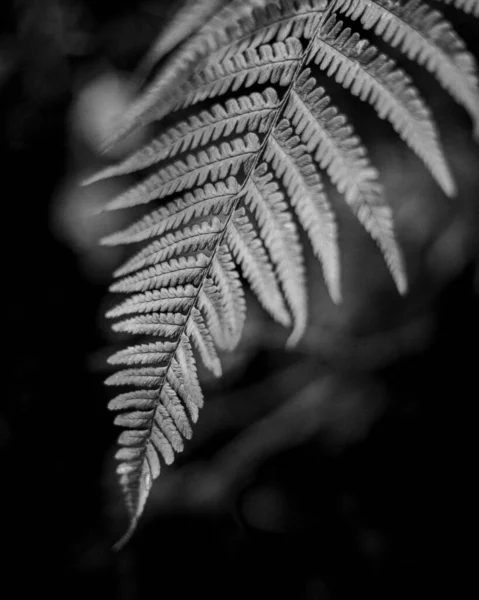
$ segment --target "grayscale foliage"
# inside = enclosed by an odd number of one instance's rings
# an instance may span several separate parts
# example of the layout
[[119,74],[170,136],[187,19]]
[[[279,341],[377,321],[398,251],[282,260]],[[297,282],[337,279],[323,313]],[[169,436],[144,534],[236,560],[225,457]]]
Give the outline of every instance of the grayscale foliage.
[[[222,373],[219,349],[233,349],[238,343],[246,316],[242,276],[270,316],[290,330],[289,345],[298,342],[308,323],[307,284],[300,230],[304,230],[321,265],[332,301],[341,301],[340,253],[335,212],[324,183],[327,177],[377,244],[401,294],[407,291],[407,278],[393,227],[393,216],[369,153],[351,124],[318,83],[318,76],[334,78],[347,92],[370,104],[426,166],[446,195],[454,196],[456,186],[444,156],[433,116],[416,83],[395,61],[361,37],[360,30],[367,30],[428,71],[469,114],[475,131],[479,135],[479,94],[475,60],[440,10],[442,5],[451,5],[473,17],[479,17],[479,0],[432,0],[430,6],[421,0],[211,0],[198,3],[198,20],[177,18],[149,54],[145,66],[164,56],[161,68],[128,111],[109,143],[114,143],[145,124],[169,116],[169,123],[155,139],[119,163],[91,177],[89,181],[147,170],[142,181],[109,202],[104,210],[116,210],[155,202],[155,209],[128,227],[103,239],[106,245],[141,244],[116,274],[110,291],[128,296],[108,313],[115,331],[140,336],[140,342],[114,354],[109,363],[125,367],[106,381],[108,385],[132,388],[113,399],[109,407],[119,413],[114,422],[126,430],[119,436],[118,471],[132,522],[124,541],[133,533],[161,464],[170,464],[191,434],[203,401],[196,368],[196,354],[217,377]],[[342,16],[354,25],[355,31],[341,21]]]

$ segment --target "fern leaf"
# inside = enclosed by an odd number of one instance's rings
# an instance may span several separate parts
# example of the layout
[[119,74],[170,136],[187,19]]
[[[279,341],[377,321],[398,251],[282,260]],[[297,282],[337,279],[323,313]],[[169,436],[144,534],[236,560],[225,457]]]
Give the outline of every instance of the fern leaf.
[[139,271],[133,275],[125,277],[116,282],[110,287],[110,291],[123,293],[144,292],[150,289],[160,289],[163,287],[176,286],[189,284],[194,285],[197,280],[203,276],[203,270],[209,265],[209,259],[205,254],[201,253],[193,256],[176,258],[155,265]]
[[215,376],[220,377],[222,372],[221,365],[215,349],[215,345],[213,339],[209,330],[205,323],[200,311],[196,308],[193,308],[191,317],[188,321],[186,332],[192,339],[201,357],[206,368],[212,371]]
[[246,160],[259,150],[259,139],[254,133],[249,133],[243,138],[238,138],[228,142],[223,142],[219,147],[213,146],[195,155],[188,155],[184,161],[180,160],[162,169],[139,184],[128,190],[107,204],[104,210],[110,211],[148,203],[155,199],[160,199],[183,190],[201,186],[209,179],[214,182],[232,175],[236,175]]
[[276,276],[282,287],[286,301],[293,317],[293,328],[288,341],[289,345],[294,345],[303,335],[307,321],[307,295],[304,268],[301,249],[295,225],[292,219],[283,195],[279,190],[277,185],[271,182],[269,177],[263,174],[263,169],[259,169],[249,181],[244,198],[244,202],[254,216],[258,224],[260,236],[274,264]]
[[109,364],[116,365],[147,365],[163,363],[167,361],[173,348],[171,342],[158,342],[154,343],[138,345],[129,347],[114,354],[108,360]]
[[242,269],[244,275],[262,305],[276,321],[286,326],[290,324],[290,318],[286,308],[271,265],[261,240],[243,209],[238,209],[228,225],[226,238],[228,246],[237,263]]
[[236,26],[237,30],[232,41],[212,54],[208,62],[218,62],[250,49],[275,41],[283,41],[289,37],[310,39],[319,24],[327,4],[326,0],[283,0],[276,3],[267,4],[263,7],[254,9],[252,13],[239,20]]
[[289,38],[282,42],[277,42],[271,45],[264,45],[256,49],[249,49],[229,59],[225,59],[218,63],[214,62],[204,70],[195,75],[184,89],[177,93],[181,99],[176,106],[177,109],[187,107],[209,98],[213,98],[226,92],[251,87],[252,85],[269,83],[287,86],[291,80],[303,51],[301,43],[297,38]]
[[272,88],[268,88],[262,93],[256,93],[236,99],[232,98],[226,101],[224,106],[217,104],[207,111],[203,111],[190,119],[172,127],[159,137],[118,164],[104,169],[85,181],[84,186],[103,179],[126,174],[149,167],[164,160],[172,158],[181,153],[195,149],[234,133],[239,134],[249,131],[263,132],[267,129],[268,121],[273,109],[277,108],[279,103],[276,91]]
[[187,310],[193,300],[197,296],[198,289],[191,285],[187,285],[168,288],[156,289],[132,296],[117,306],[106,313],[107,318],[114,318],[129,314],[140,313],[165,312],[177,312]]
[[200,62],[221,46],[227,44],[235,32],[235,24],[253,11],[255,7],[262,7],[270,0],[231,0],[223,9],[213,14],[183,46],[166,61],[153,80],[122,117],[118,127],[105,143],[106,148],[111,147],[129,135],[138,128],[147,124],[156,119],[158,120],[170,112],[172,108],[177,102],[177,93],[178,87],[188,80]]
[[142,429],[148,425],[148,421],[149,415],[144,413],[146,411],[135,411],[125,414],[121,414],[116,417],[114,421],[114,424],[123,428],[128,429]]
[[408,76],[383,54],[378,53],[377,49],[348,28],[343,28],[343,24],[332,16],[324,26],[321,37],[316,38],[310,58],[330,75],[334,75],[337,81],[354,95],[368,102],[374,107],[381,118],[388,120],[400,136],[424,162],[447,195],[455,195],[455,186],[437,139],[437,134],[428,109]]
[[214,217],[211,221],[204,221],[191,227],[176,230],[174,233],[170,233],[156,240],[136,254],[119,269],[114,274],[116,277],[123,276],[136,270],[164,262],[175,256],[179,256],[200,251],[212,250],[216,245],[218,239],[218,235],[221,234],[223,227],[221,221]]
[[143,390],[141,391],[136,391],[124,393],[117,396],[109,402],[108,406],[109,410],[120,411],[131,409],[138,411],[142,410],[148,412],[152,411],[155,404],[156,392],[152,391]]
[[210,278],[206,280],[204,290],[216,307],[223,325],[223,333],[227,349],[233,350],[237,345],[240,339],[244,324],[246,312],[246,308],[243,288],[232,257],[227,245],[220,245],[211,265]]
[[[186,381],[178,361],[174,357],[171,360],[171,367],[168,371],[166,378],[167,383],[176,396],[184,405],[187,411],[189,420],[193,423],[197,422],[199,415],[199,407],[197,402],[189,393],[186,387]],[[191,436],[191,429],[188,435]]]
[[307,150],[314,158],[319,168],[326,170],[332,182],[345,197],[347,202],[354,202],[357,198],[375,191],[377,187],[378,172],[371,165],[367,152],[344,115],[340,114],[336,107],[332,106],[330,99],[325,93],[324,88],[318,86],[315,79],[309,77],[310,72],[307,68],[297,82],[285,110],[285,116],[291,121],[296,133],[305,145]]
[[[400,293],[405,293],[407,286],[401,255],[394,237],[390,210],[383,198],[382,189],[377,180],[377,171],[371,166],[365,150],[344,117],[331,107],[329,98],[325,96],[323,88],[317,88],[314,79],[308,79],[309,72],[305,71],[305,78],[300,80],[297,90],[292,92],[289,105],[285,114],[291,118],[297,132],[308,150],[314,157],[320,167],[325,169],[340,193],[344,194],[346,201],[358,218],[381,248]],[[339,276],[334,275],[339,260],[331,255],[331,247],[335,248],[335,242],[330,240],[330,249],[326,251],[330,259],[334,261],[330,269],[329,286],[333,291],[333,298],[339,294],[338,283]]]
[[313,164],[313,160],[303,145],[299,145],[299,138],[292,136],[292,130],[288,127],[289,123],[285,118],[275,130],[264,158],[271,163],[276,173],[282,180],[301,225],[308,234],[315,254],[322,264],[326,283],[331,297],[335,302],[339,302],[341,297],[340,286],[340,264],[338,248],[336,222],[329,203],[325,195],[321,180]]
[[[202,408],[204,402],[202,393],[198,378],[197,371],[192,349],[188,337],[183,333],[180,343],[176,351],[176,355],[178,367],[182,374],[184,386],[188,393],[188,395],[198,408]],[[172,366],[175,366],[174,361]]]
[[[199,347],[201,355],[209,367],[219,374],[220,368],[212,340],[198,309],[191,307],[186,314],[154,314],[131,319],[126,328],[138,333],[146,333],[141,327],[146,324],[179,326],[179,334],[173,343],[169,340],[132,347],[115,355],[111,361],[115,364],[149,364],[154,355],[165,365],[161,367],[138,367],[121,371],[107,380],[108,385],[123,385],[155,388],[154,392],[147,390],[123,393],[109,404],[110,409],[124,411],[116,420],[117,424],[128,428],[119,438],[120,449],[117,453],[117,459],[121,461],[117,470],[120,475],[120,482],[124,490],[131,517],[130,529],[126,536],[131,534],[141,513],[153,479],[158,476],[160,469],[159,455],[168,465],[174,460],[174,453],[183,451],[183,438],[190,439],[192,431],[190,422],[197,421],[199,407],[203,406],[203,398],[199,387],[194,359],[187,335],[191,336]],[[169,335],[169,331],[159,329],[146,332],[164,338]]]
[[[479,137],[479,91],[475,60],[467,51],[464,43],[441,13],[432,9],[420,0],[409,0],[404,4],[394,0],[338,0],[336,8],[352,19],[359,19],[365,29],[371,29],[385,41],[396,47],[410,59],[423,66],[434,75],[445,90],[460,104],[467,110],[474,124],[475,135]],[[478,11],[477,6],[467,3],[467,7]]]
[[191,439],[192,431],[186,412],[180,399],[169,383],[167,379],[164,380],[160,394],[160,401],[170,416],[174,424],[181,435],[183,437],[187,439]]
[[223,327],[219,312],[219,306],[218,302],[213,300],[217,300],[217,296],[211,293],[207,293],[206,290],[207,285],[206,281],[198,296],[198,306],[204,316],[207,330],[210,332],[215,345],[222,349],[228,349],[228,344],[223,333]]
[[105,380],[105,385],[116,386],[132,386],[139,387],[156,388],[160,385],[165,373],[165,368],[161,367],[141,367],[143,368],[126,369],[117,373],[116,373]]
[[112,329],[117,332],[124,332],[132,334],[152,335],[159,336],[166,338],[175,338],[180,334],[186,321],[186,317],[180,313],[155,313],[143,315],[135,316],[125,320],[113,324]]
[[472,14],[474,16],[479,18],[479,0],[434,0],[447,5],[451,5],[458,9],[462,10],[466,13]]
[[[118,278],[110,289],[129,296],[108,312],[116,332],[140,335],[140,342],[114,354],[109,362],[124,369],[107,379],[108,385],[129,387],[109,404],[118,414],[114,422],[125,429],[119,437],[118,471],[130,514],[130,528],[122,544],[134,530],[154,478],[159,475],[162,463],[170,464],[190,436],[203,402],[192,345],[207,368],[218,376],[222,370],[217,348],[233,348],[239,341],[245,318],[245,303],[240,271],[266,310],[280,323],[292,326],[290,342],[297,340],[305,328],[307,309],[303,260],[293,213],[308,235],[323,269],[330,294],[337,302],[340,298],[340,265],[335,216],[323,188],[320,171],[325,171],[379,247],[401,293],[406,289],[405,271],[393,231],[391,212],[364,147],[348,123],[317,84],[306,65],[311,59],[355,95],[369,101],[421,158],[446,191],[452,194],[453,186],[429,112],[409,78],[395,64],[327,15],[338,10],[361,22],[396,47],[412,43],[408,56],[431,70],[446,88],[457,84],[456,96],[471,110],[475,87],[473,68],[450,32],[438,42],[437,31],[452,31],[435,11],[418,9],[415,0],[406,2],[407,11],[391,0],[339,0],[325,4],[322,0],[232,0],[200,24],[187,23],[151,55],[161,56],[186,30],[189,38],[164,61],[160,71],[126,115],[114,138],[118,140],[142,124],[221,94],[238,94],[204,110],[192,109],[184,122],[173,121],[157,139],[119,164],[95,175],[91,180],[152,168],[141,184],[132,187],[107,205],[109,210],[161,201],[155,210],[127,228],[102,240],[107,245],[146,243],[115,273]],[[420,14],[430,15],[431,32],[416,24]],[[246,96],[244,90],[254,84],[275,86]],[[456,6],[473,11],[468,0],[451,0]]]
[[209,183],[203,187],[187,193],[182,197],[174,200],[165,206],[144,217],[126,229],[105,237],[100,241],[105,245],[112,245],[129,244],[155,237],[178,228],[204,216],[217,215],[228,209],[235,196],[239,186],[234,178],[228,178],[225,182]]
[[157,394],[156,403],[156,409],[154,417],[154,423],[150,424],[152,425],[151,434],[158,428],[163,433],[170,443],[175,452],[179,453],[183,451],[184,447],[183,439],[171,418],[168,412],[159,401],[159,394]]

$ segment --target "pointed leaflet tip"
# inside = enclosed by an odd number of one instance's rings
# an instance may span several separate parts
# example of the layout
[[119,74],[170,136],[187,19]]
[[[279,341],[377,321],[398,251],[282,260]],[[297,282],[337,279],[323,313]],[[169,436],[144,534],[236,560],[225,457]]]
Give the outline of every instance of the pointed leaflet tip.
[[398,291],[401,296],[405,296],[408,292],[408,287],[409,289],[407,278],[405,272],[403,273],[397,274],[394,278],[395,283]]
[[143,473],[138,482],[139,487],[138,491],[138,495],[136,503],[136,510],[130,521],[130,524],[127,531],[122,537],[112,548],[115,552],[121,550],[131,538],[136,530],[139,518],[142,513],[152,485],[152,478],[149,471],[149,467],[144,463],[143,468]]
[[133,535],[136,529],[138,522],[138,517],[135,517],[130,523],[129,527],[126,533],[121,537],[119,541],[115,543],[112,547],[112,551],[119,551],[129,542]]
[[342,293],[340,288],[339,285],[335,287],[330,286],[328,290],[329,291],[329,295],[332,301],[335,305],[339,305],[343,303]]
[[286,348],[291,349],[295,348],[303,336],[304,334],[305,326],[296,324],[287,340],[286,344]]
[[404,262],[404,257],[398,245],[394,245],[391,254],[387,255],[383,247],[382,249],[385,257],[388,268],[395,284],[398,292],[401,296],[405,296],[408,292],[408,282],[406,270]]
[[113,166],[104,168],[91,175],[80,181],[81,187],[86,187],[93,184],[103,180],[107,179],[116,175],[117,166]]

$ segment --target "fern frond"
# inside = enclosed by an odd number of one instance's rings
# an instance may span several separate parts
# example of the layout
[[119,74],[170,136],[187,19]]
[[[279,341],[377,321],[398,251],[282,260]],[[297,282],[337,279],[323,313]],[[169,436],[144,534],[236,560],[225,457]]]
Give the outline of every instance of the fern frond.
[[[118,471],[130,514],[130,528],[122,544],[134,529],[162,463],[170,464],[190,436],[203,402],[192,345],[208,369],[218,376],[222,371],[218,349],[231,349],[238,343],[245,321],[245,301],[241,273],[264,308],[281,324],[292,327],[290,343],[295,343],[305,329],[307,316],[306,285],[302,254],[295,217],[310,239],[315,255],[320,260],[331,298],[341,300],[338,234],[334,212],[324,191],[321,172],[325,172],[380,248],[400,292],[407,290],[405,271],[393,230],[391,210],[387,204],[377,174],[359,137],[312,77],[307,64],[312,61],[360,99],[367,100],[417,154],[448,194],[455,190],[429,111],[411,80],[395,63],[334,19],[338,10],[361,23],[436,75],[440,81],[476,117],[474,66],[456,34],[436,11],[420,7],[418,0],[407,0],[403,7],[394,0],[279,0],[231,0],[196,29],[178,30],[152,53],[160,56],[187,30],[189,37],[165,59],[159,73],[128,112],[114,139],[119,139],[141,125],[185,107],[228,93],[220,104],[207,103],[207,110],[190,109],[188,119],[168,126],[154,141],[119,164],[95,175],[90,181],[151,168],[142,182],[108,203],[106,211],[159,201],[154,210],[128,227],[103,239],[106,245],[144,243],[117,272],[111,291],[129,295],[108,313],[114,331],[140,336],[140,342],[114,354],[109,362],[124,369],[106,380],[109,385],[129,387],[110,403],[110,409],[120,411],[114,422],[126,429],[119,437]],[[471,0],[450,0],[457,7],[473,12]],[[245,95],[245,89],[254,84],[269,88]]]
[[239,342],[243,328],[246,314],[246,307],[243,288],[231,254],[226,245],[220,245],[212,262],[210,277],[206,281],[204,287],[205,292],[217,308],[223,327],[223,333],[227,349],[233,350]]
[[231,253],[240,267],[251,288],[264,308],[268,311],[275,320],[287,327],[290,323],[290,317],[287,310],[272,267],[266,253],[261,239],[257,234],[250,220],[243,209],[238,209],[227,227],[226,240]]
[[[223,333],[223,324],[220,315],[221,308],[219,302],[216,289],[214,292],[211,283],[207,284],[206,280],[203,288],[198,295],[198,306],[201,312],[204,316],[207,330],[210,331],[212,339],[217,346],[222,349],[227,349],[229,344]],[[208,287],[208,293],[206,290]]]
[[193,307],[190,318],[187,325],[186,330],[187,335],[191,337],[201,357],[204,364],[215,376],[220,377],[222,372],[221,365],[215,349],[215,345],[213,339],[209,330],[205,323],[201,313],[197,308]]
[[161,169],[156,173],[111,201],[103,208],[107,211],[116,210],[148,203],[155,199],[160,199],[172,194],[203,185],[209,179],[214,182],[236,174],[247,160],[258,151],[260,146],[258,138],[254,133],[248,133],[242,138],[235,139],[230,142],[223,142],[219,147],[213,146],[194,155],[188,155],[185,160],[179,160]]
[[410,79],[394,62],[376,49],[349,28],[343,28],[343,23],[333,15],[323,27],[321,35],[316,38],[310,58],[314,62],[354,95],[370,103],[376,110],[380,117],[389,121],[399,135],[424,162],[447,195],[454,195],[455,186],[438,141],[436,130],[429,111]]
[[[197,420],[199,408],[203,405],[203,397],[199,386],[194,359],[190,344],[189,337],[194,341],[206,366],[219,376],[221,368],[210,332],[199,309],[194,306],[201,294],[200,288],[191,286],[168,288],[169,283],[164,281],[154,293],[135,296],[112,316],[136,311],[147,313],[113,325],[114,329],[144,335],[159,336],[160,341],[131,347],[114,355],[110,360],[113,364],[140,365],[161,363],[161,367],[144,366],[124,369],[107,380],[108,385],[124,385],[137,387],[156,388],[152,395],[150,390],[120,394],[110,405],[110,409],[126,411],[114,420],[118,424],[129,429],[119,436],[120,449],[117,453],[117,459],[121,461],[118,471],[131,516],[130,535],[142,510],[153,479],[158,476],[160,469],[159,456],[169,465],[173,460],[175,452],[183,451],[183,438],[189,439],[191,435],[191,424]],[[173,312],[150,312],[151,303],[180,299],[187,299],[188,303],[177,306]],[[205,267],[212,259],[199,254],[194,260],[197,265],[201,258]],[[169,270],[175,264],[179,269],[186,263],[184,259],[168,264]],[[206,270],[200,282],[204,283]],[[185,280],[184,271],[180,280]]]
[[143,292],[151,289],[190,284],[194,285],[197,280],[202,276],[202,272],[208,264],[208,257],[201,253],[197,255],[172,259],[137,272],[133,275],[125,277],[110,286],[110,291],[124,293]]
[[307,68],[299,78],[292,92],[284,115],[291,121],[296,133],[301,139],[307,150],[314,158],[320,169],[326,170],[332,182],[345,197],[347,202],[354,202],[357,198],[375,191],[377,187],[378,171],[371,165],[366,149],[354,132],[353,128],[344,115],[340,114],[337,108],[331,105],[331,100],[325,93],[324,88],[318,86],[315,79],[309,77],[310,72]]
[[181,255],[185,255],[196,252],[210,250],[214,248],[223,229],[221,221],[214,217],[211,221],[204,221],[195,225],[181,229],[177,229],[174,233],[170,233],[159,239],[157,239],[136,254],[119,269],[114,274],[115,277],[123,276],[136,270],[164,262],[175,256]]
[[270,0],[232,0],[219,11],[213,14],[183,46],[166,61],[153,80],[143,92],[139,98],[124,114],[118,127],[105,143],[106,148],[111,147],[140,127],[145,125],[168,114],[177,101],[177,93],[178,87],[187,81],[199,63],[221,46],[227,44],[235,33],[235,24],[252,13],[255,7],[263,8]]
[[[189,392],[186,385],[186,382],[178,362],[175,357],[171,361],[171,368],[168,372],[166,377],[167,385],[184,405],[187,411],[188,416],[192,423],[196,423],[198,419],[200,406],[198,404],[199,400],[194,398]],[[190,429],[188,435],[190,438],[192,433]]]
[[[440,12],[432,9],[420,0],[408,0],[405,4],[395,0],[338,0],[335,7],[353,20],[359,19],[365,29],[371,29],[386,42],[397,48],[410,59],[425,67],[451,96],[468,111],[474,125],[475,135],[479,137],[479,91],[476,65],[473,56],[467,51],[463,41]],[[477,7],[467,4],[467,7],[477,11]]]
[[256,8],[249,14],[237,22],[235,34],[232,41],[212,54],[207,62],[220,61],[226,58],[231,58],[236,54],[269,43],[273,40],[282,41],[289,37],[310,39],[319,24],[327,4],[327,0],[282,0],[275,3],[267,4],[261,8]]
[[276,276],[282,287],[286,301],[293,317],[293,328],[288,343],[293,346],[303,335],[307,321],[307,293],[304,268],[301,247],[294,222],[292,219],[283,195],[279,190],[277,185],[271,182],[269,177],[264,174],[264,169],[260,167],[253,175],[246,188],[244,202],[254,216],[258,224],[260,236],[268,252],[275,267]]
[[134,295],[129,298],[106,313],[107,318],[114,318],[129,314],[140,313],[167,312],[178,312],[187,310],[198,293],[198,289],[191,285],[181,286],[176,287],[157,289]]
[[[322,264],[325,280],[331,297],[335,302],[339,302],[341,297],[340,286],[340,266],[335,218],[324,191],[320,176],[314,167],[312,159],[304,146],[298,144],[300,138],[292,138],[291,131],[288,127],[289,123],[285,118],[275,130],[270,138],[265,157],[271,164],[277,175],[282,180],[299,221],[309,237],[315,254]],[[271,177],[266,174],[266,167],[264,171],[268,180],[268,185]],[[271,193],[276,192],[273,187]]]
[[118,411],[127,410],[133,408],[137,411],[143,411],[148,412],[153,409],[155,401],[156,392],[144,390],[140,391],[135,391],[121,394],[117,396],[109,402],[108,407],[111,410]]
[[162,364],[167,362],[174,345],[170,342],[156,342],[154,343],[129,347],[116,353],[108,359],[108,363],[114,365],[141,365]]
[[117,332],[124,332],[132,334],[150,335],[161,336],[167,338],[175,338],[181,331],[186,320],[185,316],[180,313],[162,313],[156,313],[136,316],[113,324],[112,329]]
[[181,153],[195,149],[234,133],[239,134],[250,131],[264,132],[268,125],[268,121],[274,109],[280,105],[276,91],[272,88],[267,88],[264,92],[227,100],[224,105],[214,105],[210,110],[206,110],[172,127],[159,137],[118,164],[104,169],[85,181],[84,186],[106,178],[123,175],[149,167],[164,160],[172,158]]
[[453,6],[458,9],[470,14],[476,17],[479,17],[479,0],[436,0],[434,1]]
[[203,396],[199,382],[197,373],[196,364],[190,342],[187,336],[183,333],[179,344],[176,351],[175,358],[172,362],[173,367],[177,373],[179,373],[186,391],[191,399],[198,408],[202,408],[204,403]]
[[176,106],[177,109],[187,107],[209,98],[214,98],[227,92],[250,87],[256,84],[277,84],[286,87],[290,82],[303,52],[301,42],[296,38],[288,38],[283,42],[278,42],[261,46],[257,49],[249,49],[228,59],[223,59],[220,63],[215,62],[194,76],[184,88],[178,92],[180,100]]
[[116,373],[105,380],[105,384],[111,386],[125,386],[125,385],[137,387],[156,388],[159,386],[165,374],[165,367],[141,367],[143,368],[125,369]]
[[237,181],[231,177],[225,181],[221,181],[214,184],[208,183],[203,187],[187,193],[141,219],[128,228],[106,237],[101,240],[102,244],[111,246],[123,244],[129,244],[145,240],[173,230],[205,216],[215,216],[228,209],[235,197],[239,187]]

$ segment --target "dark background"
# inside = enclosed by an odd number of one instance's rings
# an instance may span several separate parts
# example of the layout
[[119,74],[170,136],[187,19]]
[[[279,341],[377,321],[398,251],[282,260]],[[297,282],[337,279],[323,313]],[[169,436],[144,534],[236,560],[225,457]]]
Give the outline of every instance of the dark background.
[[[156,36],[173,6],[165,1],[24,0],[3,3],[0,12],[0,141],[3,225],[3,292],[6,329],[0,435],[4,598],[22,598],[36,592],[66,598],[140,599],[150,597],[272,598],[313,599],[432,597],[439,592],[460,595],[473,571],[476,463],[475,404],[477,399],[478,281],[478,151],[471,140],[468,117],[424,74],[415,79],[434,110],[459,188],[458,198],[447,201],[422,167],[370,110],[340,96],[370,147],[396,215],[399,239],[405,250],[412,291],[406,299],[398,299],[375,247],[339,203],[344,261],[344,305],[334,308],[326,296],[318,267],[310,264],[311,325],[304,341],[292,352],[283,351],[286,334],[271,324],[251,299],[244,343],[232,357],[225,357],[225,377],[219,382],[203,377],[206,402],[194,439],[183,456],[157,480],[139,530],[125,549],[115,554],[110,548],[126,528],[126,517],[115,478],[113,456],[117,433],[106,407],[110,393],[101,384],[107,372],[103,359],[116,343],[103,320],[109,277],[120,256],[97,248],[96,239],[116,224],[88,212],[115,191],[109,184],[78,192],[78,179],[113,157],[101,157],[95,137],[96,124],[115,102],[120,106],[129,98],[128,76]],[[478,29],[464,14],[446,11],[478,56]]]

